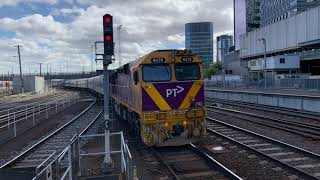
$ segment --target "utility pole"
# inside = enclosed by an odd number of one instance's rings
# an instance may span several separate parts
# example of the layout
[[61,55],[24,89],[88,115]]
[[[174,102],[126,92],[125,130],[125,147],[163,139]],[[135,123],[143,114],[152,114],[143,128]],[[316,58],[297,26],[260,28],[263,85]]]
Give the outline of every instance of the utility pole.
[[47,72],[47,76],[49,73],[49,71],[48,64],[46,64]]
[[120,25],[117,27],[118,37],[118,64],[120,68],[121,65],[121,31],[122,25]]
[[22,74],[21,60],[20,49],[21,45],[18,45],[16,46],[18,51],[17,54],[18,52],[19,64],[20,74],[21,88],[21,93],[24,93],[24,82]]

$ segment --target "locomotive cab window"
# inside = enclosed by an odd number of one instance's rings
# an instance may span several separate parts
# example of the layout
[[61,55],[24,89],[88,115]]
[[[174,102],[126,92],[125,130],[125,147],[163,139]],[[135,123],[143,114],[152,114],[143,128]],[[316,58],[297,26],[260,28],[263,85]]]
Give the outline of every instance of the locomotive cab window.
[[136,86],[139,81],[139,76],[137,71],[134,71],[133,75],[133,79]]
[[176,64],[175,66],[175,70],[176,78],[178,81],[193,80],[199,80],[201,76],[200,72],[200,68],[198,64],[191,64],[187,63],[189,64]]
[[171,80],[171,69],[169,65],[167,64],[154,64],[150,65],[143,65],[142,68],[142,75],[143,81],[148,82],[160,82],[167,81]]

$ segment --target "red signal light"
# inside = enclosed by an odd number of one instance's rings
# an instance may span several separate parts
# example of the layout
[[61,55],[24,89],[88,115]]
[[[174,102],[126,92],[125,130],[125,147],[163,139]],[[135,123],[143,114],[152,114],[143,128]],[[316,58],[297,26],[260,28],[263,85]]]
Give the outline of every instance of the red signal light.
[[109,35],[108,34],[105,38],[105,40],[110,41],[111,41],[111,36]]
[[106,17],[105,20],[106,23],[110,23],[111,22],[111,18],[110,17]]

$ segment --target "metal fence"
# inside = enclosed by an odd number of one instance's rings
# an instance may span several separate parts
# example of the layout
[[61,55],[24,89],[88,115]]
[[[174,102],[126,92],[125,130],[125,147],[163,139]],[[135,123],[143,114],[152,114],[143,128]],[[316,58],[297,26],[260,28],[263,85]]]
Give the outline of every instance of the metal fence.
[[46,179],[47,180],[66,180],[64,179],[72,180],[73,178],[73,169],[74,169],[72,165],[73,161],[73,152],[75,151],[77,135],[74,135],[72,139],[70,141],[69,145],[59,154],[58,155],[56,151],[52,151],[52,154],[45,160],[39,165],[36,168],[35,176],[32,180]]
[[261,89],[265,88],[272,89],[294,89],[315,90],[320,90],[320,79],[276,79],[272,78],[262,79],[254,81],[249,79],[241,78],[241,80],[233,81],[232,80],[228,81],[216,81],[206,80],[206,87],[209,88],[242,88]]
[[[124,139],[123,132],[110,133],[111,148],[110,152],[106,152],[104,146],[105,138],[106,134],[83,135],[79,136],[78,143],[79,141],[78,150],[79,154],[78,158],[78,176],[85,175],[83,176],[88,176],[93,175],[87,171],[89,166],[93,172],[96,168],[100,168],[105,156],[111,156],[113,160],[113,168],[114,174],[118,174],[124,179],[130,180],[133,179],[133,175],[134,169],[132,157],[129,149],[127,144]],[[96,163],[94,164],[99,166],[93,167],[91,163],[92,161]]]
[[48,119],[50,114],[57,113],[62,110],[71,105],[76,103],[79,99],[79,93],[69,93],[68,96],[49,101],[50,102],[38,102],[26,105],[19,106],[12,108],[0,111],[0,136],[1,134],[0,142],[4,142],[13,137],[15,137],[19,134],[30,128],[35,126],[40,120],[42,118]]
[[[76,133],[70,141],[69,145],[59,154],[56,153],[56,151],[52,151],[52,154],[38,166],[37,165],[35,176],[33,180],[43,179],[58,180],[69,179],[67,180],[77,179],[81,177],[91,177],[83,171],[89,166],[90,168],[94,168],[93,166],[101,167],[98,161],[103,159],[103,156],[108,153],[113,157],[113,164],[115,164],[113,171],[121,176],[121,179],[132,180],[134,179],[134,169],[132,157],[129,149],[124,139],[122,131],[121,132],[111,133],[110,134],[111,139],[117,137],[116,141],[112,141],[120,146],[111,146],[112,148],[110,152],[105,152],[104,148],[104,139],[105,134],[79,135]],[[90,162],[90,157],[96,157],[98,158]],[[89,147],[93,148],[93,152],[92,152]],[[84,158],[86,158],[84,163],[83,160]],[[98,176],[98,174],[94,174],[96,175],[91,176]],[[117,156],[120,159],[116,159]],[[77,176],[77,178],[73,177]]]

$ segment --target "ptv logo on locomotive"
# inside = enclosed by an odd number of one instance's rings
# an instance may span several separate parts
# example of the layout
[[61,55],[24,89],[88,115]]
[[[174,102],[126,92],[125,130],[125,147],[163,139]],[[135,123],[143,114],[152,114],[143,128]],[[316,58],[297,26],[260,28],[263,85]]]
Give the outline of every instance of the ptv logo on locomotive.
[[168,98],[169,97],[173,97],[171,96],[175,97],[178,96],[176,95],[184,91],[184,88],[180,86],[176,86],[176,88],[166,89],[166,97]]

